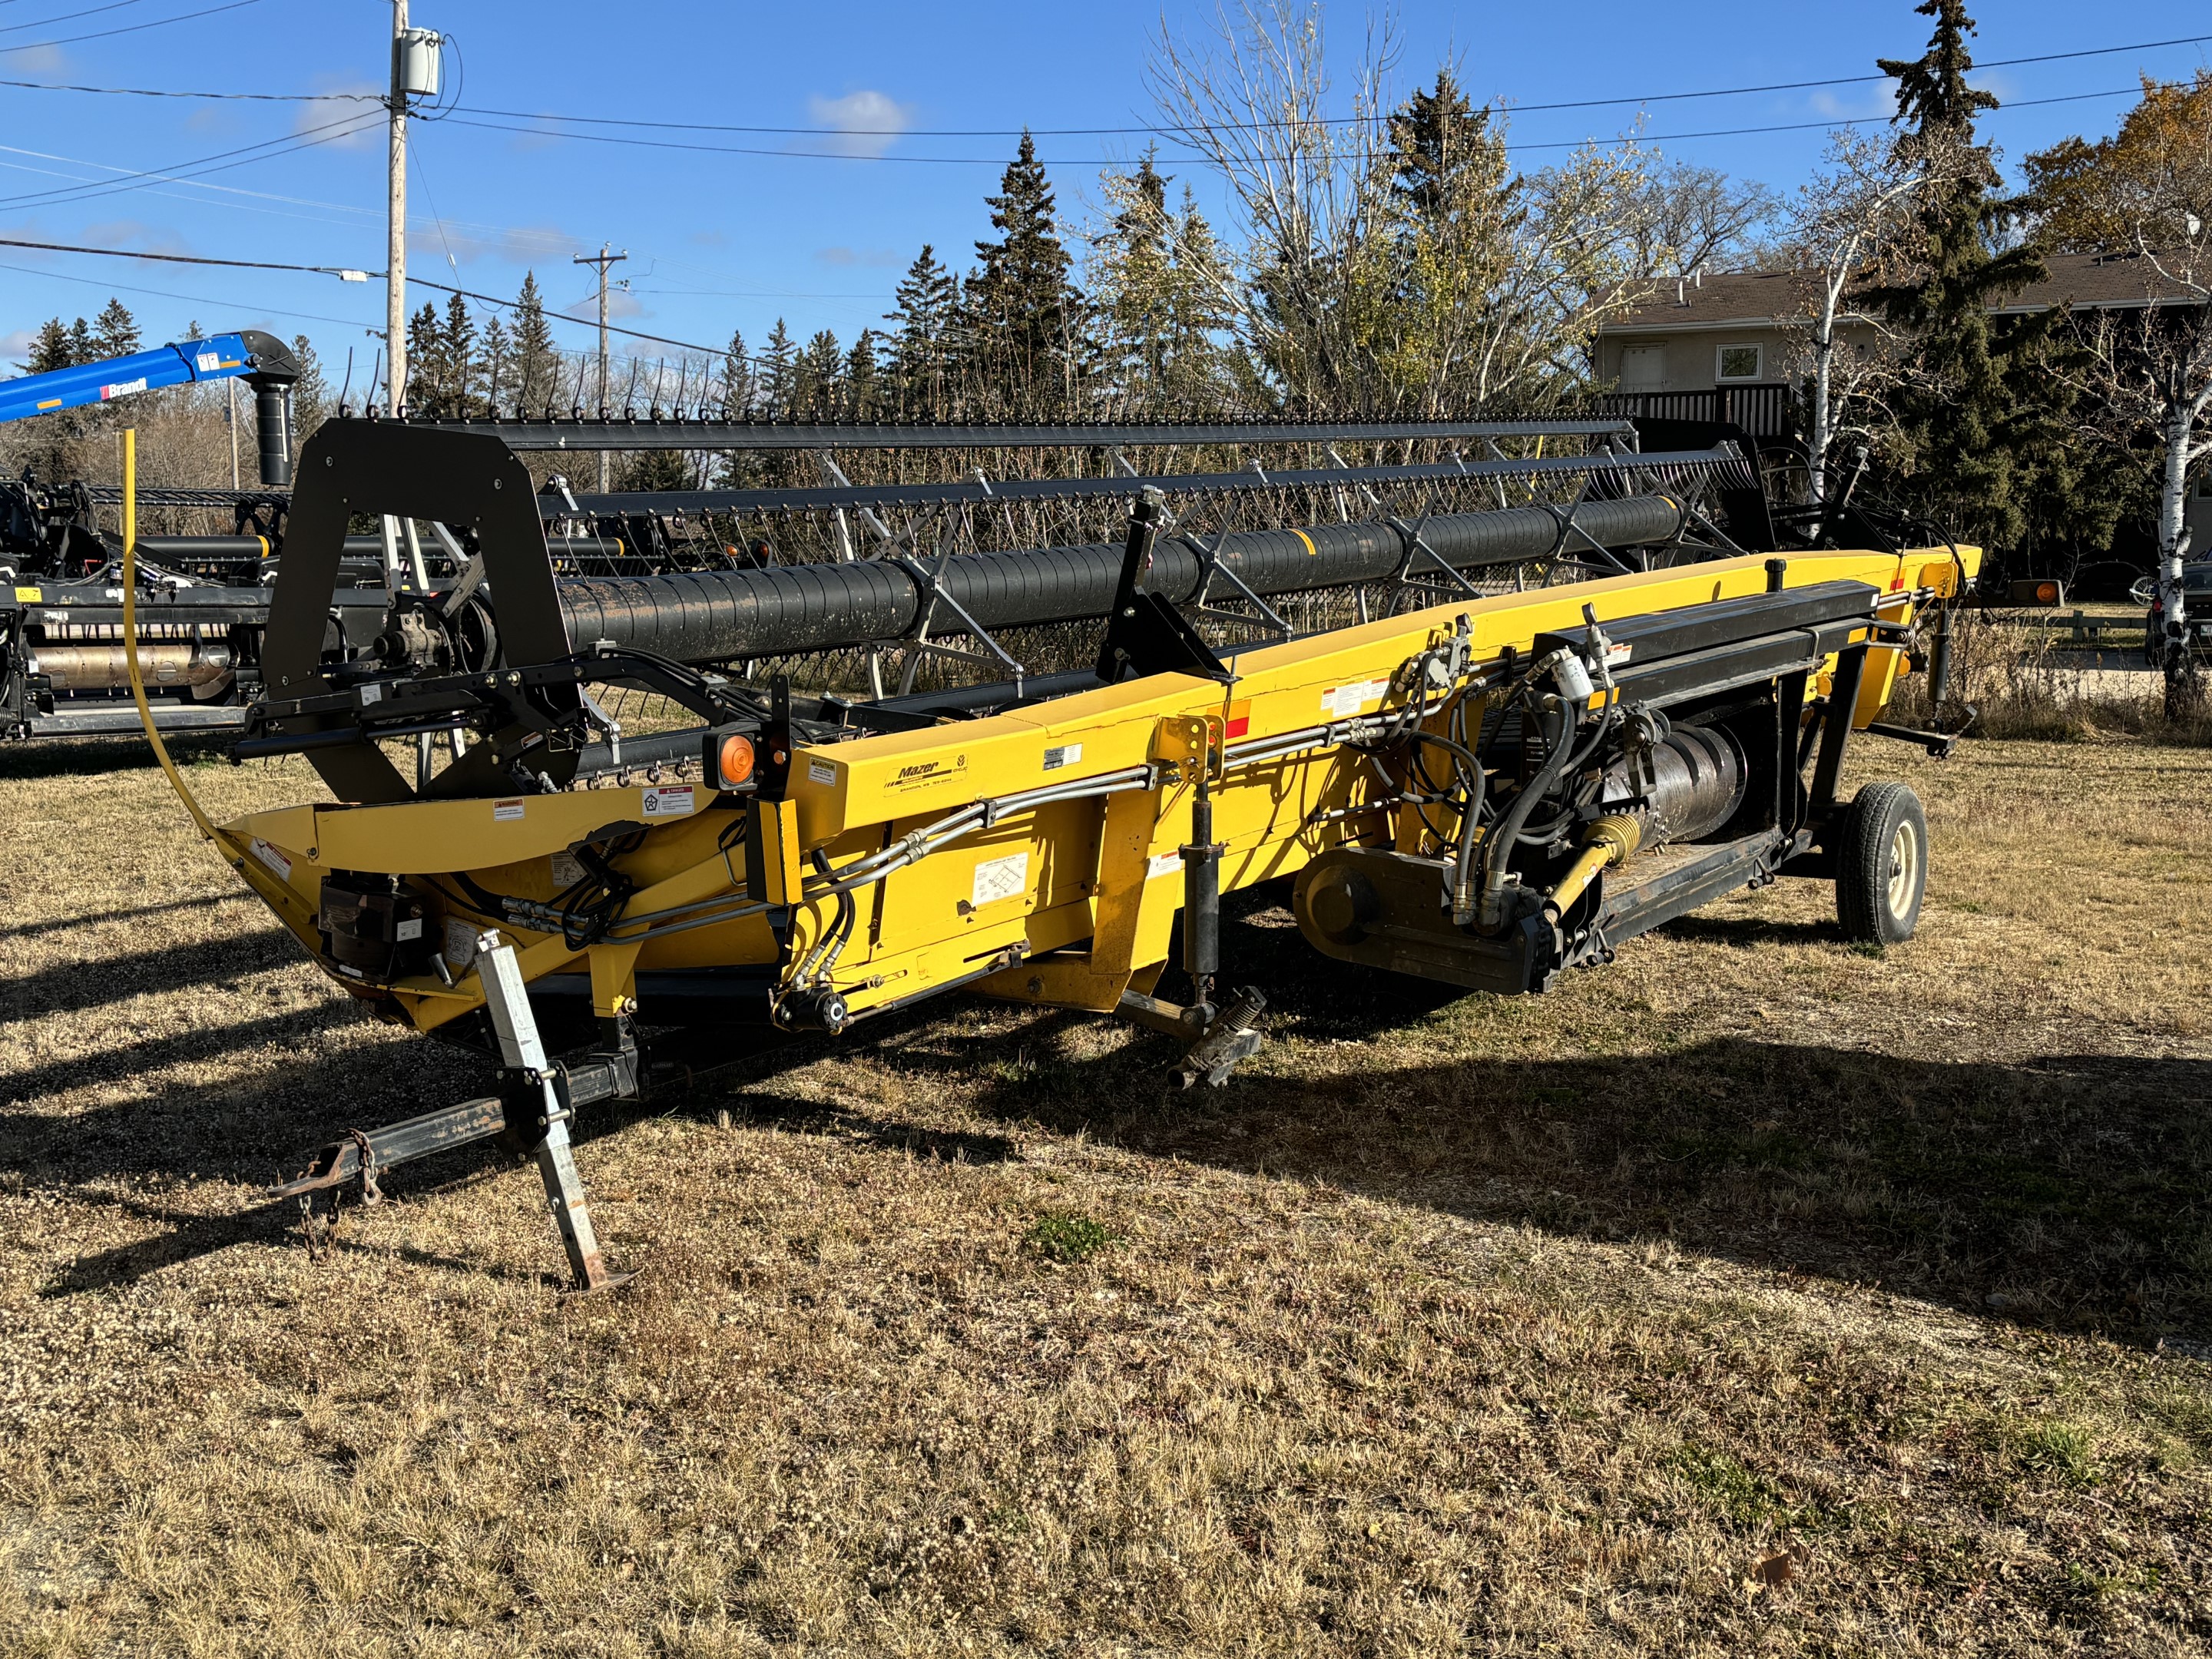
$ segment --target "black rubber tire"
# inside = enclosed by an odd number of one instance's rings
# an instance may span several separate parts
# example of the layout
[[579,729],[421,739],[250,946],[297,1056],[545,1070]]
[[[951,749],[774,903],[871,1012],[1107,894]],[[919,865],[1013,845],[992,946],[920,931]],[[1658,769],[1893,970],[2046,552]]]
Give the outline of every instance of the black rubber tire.
[[1843,933],[1853,943],[1883,945],[1902,943],[1913,936],[1924,894],[1928,867],[1929,838],[1924,812],[1916,793],[1902,782],[1880,782],[1863,787],[1846,812],[1835,851],[1837,911]]

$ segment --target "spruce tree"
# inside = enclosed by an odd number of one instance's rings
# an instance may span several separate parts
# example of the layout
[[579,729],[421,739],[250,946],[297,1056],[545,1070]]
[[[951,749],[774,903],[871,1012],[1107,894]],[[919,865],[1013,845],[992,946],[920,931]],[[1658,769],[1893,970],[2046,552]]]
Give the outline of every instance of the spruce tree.
[[1899,82],[1897,123],[1908,130],[1905,139],[1936,177],[1919,196],[1917,276],[1867,295],[1906,341],[1904,381],[1891,401],[1894,419],[1884,442],[1893,494],[1951,534],[2008,547],[2016,544],[2026,529],[2027,468],[2052,443],[2051,377],[2040,370],[2052,318],[1993,319],[1989,312],[2045,273],[2040,256],[2028,245],[2001,249],[2000,234],[2011,207],[1995,194],[2001,179],[1987,148],[1977,142],[1975,118],[1999,100],[1966,82],[1972,63],[1967,37],[1975,28],[1960,0],[1925,0],[1916,10],[1936,21],[1927,50],[1917,60],[1877,60],[1879,68]]
[[774,417],[789,418],[793,398],[796,349],[782,318],[777,318],[758,360],[757,387],[767,413]]
[[443,356],[442,408],[448,416],[465,417],[474,413],[482,371],[477,329],[462,295],[450,295],[440,333]]
[[495,313],[489,317],[483,331],[482,365],[482,395],[486,412],[495,413],[502,396],[512,397],[514,391],[514,349],[512,336],[505,321]]
[[991,382],[988,391],[1020,413],[1039,413],[1066,404],[1080,297],[1069,281],[1071,258],[1056,232],[1054,195],[1030,133],[1024,129],[1016,158],[1003,174],[1000,194],[986,198],[999,240],[975,244],[980,266],[969,286],[978,366]]
[[406,346],[408,379],[404,390],[403,406],[418,415],[441,412],[448,374],[444,361],[443,332],[434,305],[428,301],[408,320]]
[[295,335],[291,346],[301,365],[301,373],[293,391],[295,442],[304,443],[327,416],[331,393],[322,371],[319,358],[305,333]]
[[734,330],[722,358],[718,390],[726,417],[735,419],[747,416],[752,411],[755,392],[750,360],[741,331]]
[[842,373],[842,417],[860,422],[881,417],[881,388],[879,373],[879,337],[872,329],[864,327],[845,359]]
[[103,360],[135,354],[142,349],[140,330],[131,311],[112,296],[94,322],[93,342],[97,358]]
[[92,331],[85,319],[78,317],[69,330],[68,340],[69,361],[71,365],[87,364],[100,361],[101,356]]
[[58,316],[42,325],[34,338],[24,368],[27,373],[35,374],[47,373],[70,367],[69,332],[67,327]]
[[1402,210],[1416,218],[1435,221],[1454,211],[1462,194],[1462,184],[1471,171],[1487,174],[1502,170],[1504,143],[1490,129],[1490,109],[1473,106],[1449,68],[1439,68],[1433,89],[1416,89],[1404,105],[1389,117],[1387,125],[1393,153],[1392,193]]
[[890,349],[896,405],[902,413],[938,420],[946,415],[948,335],[958,301],[955,278],[934,256],[933,245],[925,244],[895,292],[895,310],[884,319],[896,325]]
[[559,364],[533,271],[527,271],[516,305],[513,336],[514,379],[518,403],[526,412],[548,409],[557,386]]
[[795,411],[803,417],[822,419],[835,418],[843,353],[833,331],[824,329],[817,332],[799,355],[794,367],[793,402]]

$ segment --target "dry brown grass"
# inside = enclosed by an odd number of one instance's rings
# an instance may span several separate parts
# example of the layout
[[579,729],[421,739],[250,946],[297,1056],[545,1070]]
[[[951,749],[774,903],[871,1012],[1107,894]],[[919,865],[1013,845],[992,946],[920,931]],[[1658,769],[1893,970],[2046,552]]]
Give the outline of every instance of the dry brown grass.
[[[2212,1297],[2207,1297],[2208,889],[2199,848],[2212,785],[2201,753],[2113,742],[1980,744],[1944,766],[1891,747],[1863,757],[1923,790],[1936,837],[1936,884],[1919,939],[1877,958],[1835,939],[1825,890],[1791,882],[1715,907],[1542,1000],[1457,1000],[1311,958],[1263,895],[1231,933],[1235,965],[1277,996],[1279,1039],[1224,1092],[1170,1097],[1158,1042],[1090,1020],[952,1002],[845,1043],[792,1047],[655,1114],[605,1120],[580,1152],[613,1259],[641,1276],[605,1298],[564,1299],[534,1175],[477,1152],[400,1172],[390,1206],[347,1212],[323,1261],[252,1189],[318,1140],[474,1091],[469,1064],[357,1019],[198,851],[149,769],[76,770],[30,750],[0,757],[8,826],[0,1185],[0,1649],[28,1654],[1417,1653],[2146,1653],[2212,1649]],[[222,811],[306,793],[300,774],[193,772]]]

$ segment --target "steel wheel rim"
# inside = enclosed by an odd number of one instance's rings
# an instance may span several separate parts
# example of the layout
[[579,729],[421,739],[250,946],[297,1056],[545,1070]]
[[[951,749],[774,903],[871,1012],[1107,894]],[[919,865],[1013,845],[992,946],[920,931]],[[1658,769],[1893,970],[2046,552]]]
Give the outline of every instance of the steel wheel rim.
[[1893,916],[1902,917],[1909,908],[1917,886],[1920,861],[1920,842],[1917,829],[1910,821],[1899,823],[1893,836],[1889,852],[1887,891],[1888,908]]

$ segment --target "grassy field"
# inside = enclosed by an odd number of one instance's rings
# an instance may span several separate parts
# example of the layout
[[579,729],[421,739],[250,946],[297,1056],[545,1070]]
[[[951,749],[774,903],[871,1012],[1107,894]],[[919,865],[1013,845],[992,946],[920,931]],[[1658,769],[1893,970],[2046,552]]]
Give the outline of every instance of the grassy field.
[[[478,1091],[471,1063],[361,1020],[208,856],[132,752],[0,755],[9,855],[0,878],[0,1651],[251,1655],[2131,1653],[2212,1652],[2212,911],[2202,848],[2212,783],[2203,750],[2118,741],[1979,744],[1942,765],[1892,744],[1862,756],[1927,798],[1936,861],[1919,939],[1879,956],[1840,943],[1825,888],[1787,882],[1685,921],[1542,1000],[1456,999],[1311,957],[1272,892],[1244,903],[1226,950],[1282,1010],[1273,1043],[1224,1091],[1169,1095],[1161,1042],[1096,1021],[954,1000],[844,1042],[788,1047],[653,1112],[597,1119],[579,1152],[622,1291],[568,1299],[535,1174],[483,1150],[402,1170],[382,1207],[347,1210],[321,1252],[253,1190],[320,1140]],[[304,776],[200,766],[193,779],[223,812],[307,794]]]

